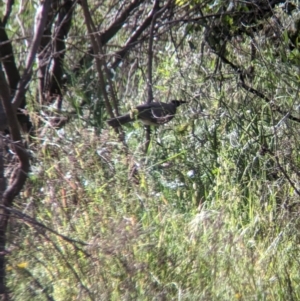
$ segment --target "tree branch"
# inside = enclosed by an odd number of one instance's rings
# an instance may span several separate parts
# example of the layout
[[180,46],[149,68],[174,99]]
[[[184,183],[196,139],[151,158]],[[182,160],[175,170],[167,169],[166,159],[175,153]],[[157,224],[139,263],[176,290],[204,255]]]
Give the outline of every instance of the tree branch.
[[[149,38],[148,51],[148,58],[147,79],[147,86],[148,94],[147,103],[149,103],[153,101],[153,80],[152,76],[153,56],[153,47],[154,29],[156,22],[157,18],[165,11],[171,2],[170,0],[159,10],[159,0],[155,0],[152,11],[150,15],[153,15],[151,23]],[[150,126],[146,126],[146,138],[145,149],[145,153],[147,153],[150,144],[151,136],[151,131]]]
[[14,0],[8,0],[6,3],[6,8],[5,13],[3,17],[1,26],[5,27],[11,13],[12,7],[14,3]]
[[45,25],[46,25],[47,17],[50,8],[51,0],[45,0],[40,6],[37,13],[35,21],[35,31],[30,50],[27,58],[24,72],[20,81],[18,85],[17,91],[12,102],[15,110],[18,108],[22,100],[22,98],[25,94],[28,87],[27,86],[31,78],[32,74],[32,68],[36,54],[40,45],[41,40]]
[[[21,140],[21,136],[15,110],[14,110],[10,100],[10,90],[1,65],[0,66],[0,100],[6,116],[6,121],[10,132],[12,143],[12,148],[16,154],[19,160],[19,164],[12,176],[11,182],[3,187],[5,189],[2,194],[1,203],[6,207],[11,207],[13,204],[14,197],[19,193],[25,183],[29,169],[29,157]],[[6,280],[5,263],[6,232],[9,216],[9,210],[3,209],[0,215],[0,294],[7,296],[7,290],[5,280]]]
[[266,103],[270,103],[273,110],[279,113],[284,116],[286,115],[288,119],[295,121],[300,123],[300,118],[294,116],[288,112],[282,110],[279,106],[274,103],[272,103],[272,100],[266,96],[266,95],[259,91],[249,86],[245,83],[244,77],[244,73],[242,67],[237,66],[231,62],[224,56],[220,53],[216,53],[217,56],[225,63],[229,65],[239,74],[240,80],[240,86],[247,91],[259,97],[265,101]]
[[[103,45],[107,44],[107,42],[115,36],[117,32],[121,29],[124,24],[124,23],[134,9],[144,2],[145,1],[139,0],[134,0],[121,14],[100,36],[101,44]],[[86,54],[80,59],[79,63],[73,70],[73,71],[76,75],[81,69],[84,66],[93,59],[92,54],[94,54],[93,47],[90,47]]]
[[117,69],[117,68],[129,50],[137,44],[138,39],[145,30],[146,28],[150,26],[155,12],[154,7],[150,13],[147,18],[143,22],[126,42],[123,48],[115,54],[116,58],[111,67],[113,70]]
[[[101,42],[95,37],[96,31],[96,29],[93,23],[89,10],[88,5],[86,0],[82,0],[81,2],[84,13],[85,21],[90,36],[93,49],[93,52],[97,54],[97,53],[101,54]],[[108,113],[112,118],[113,116],[113,111],[107,95],[105,82],[102,70],[102,63],[98,56],[97,58],[96,56],[96,66],[100,84],[103,95],[105,102],[106,109]]]

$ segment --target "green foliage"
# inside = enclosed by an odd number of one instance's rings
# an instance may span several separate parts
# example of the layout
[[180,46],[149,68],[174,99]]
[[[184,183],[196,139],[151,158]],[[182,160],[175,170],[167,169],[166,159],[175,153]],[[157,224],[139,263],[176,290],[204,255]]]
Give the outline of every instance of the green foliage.
[[[71,79],[66,89],[63,109],[74,113],[70,122],[62,130],[51,127],[38,128],[36,139],[29,142],[32,154],[32,169],[26,186],[16,203],[17,209],[27,215],[13,215],[10,225],[7,262],[8,285],[15,300],[47,300],[50,296],[56,300],[299,300],[299,255],[299,192],[298,183],[300,162],[299,123],[288,118],[292,115],[299,117],[299,98],[298,49],[288,49],[288,30],[276,39],[268,27],[273,19],[261,20],[264,31],[253,31],[251,38],[246,33],[235,37],[234,17],[229,15],[222,19],[233,36],[223,44],[227,47],[222,54],[240,69],[236,70],[221,60],[202,38],[205,30],[199,25],[175,25],[171,37],[165,31],[157,35],[154,45],[153,83],[155,100],[185,99],[189,103],[181,106],[172,122],[153,130],[148,153],[144,153],[145,131],[138,121],[124,127],[124,141],[112,130],[106,127],[103,98],[93,66],[88,64],[81,74],[74,76],[71,63],[79,59],[79,54],[73,49],[66,62],[66,69]],[[146,99],[146,85],[147,47],[142,43],[136,52],[130,52],[112,79],[122,113]],[[70,41],[82,50],[86,45],[81,41],[85,33],[81,19],[77,17]],[[266,95],[264,99],[241,86],[240,73],[244,75],[244,83]],[[177,1],[178,14],[185,14],[179,10],[187,4],[192,10],[200,1]],[[40,107],[36,104],[28,108],[33,118],[39,114]],[[105,14],[98,9],[95,18],[100,23],[106,21]],[[216,2],[203,11],[219,9],[223,2]],[[113,39],[116,44],[126,41],[127,33]],[[186,34],[194,42],[192,48],[186,40]],[[279,14],[284,25],[287,17]],[[215,36],[214,43],[221,43]]]

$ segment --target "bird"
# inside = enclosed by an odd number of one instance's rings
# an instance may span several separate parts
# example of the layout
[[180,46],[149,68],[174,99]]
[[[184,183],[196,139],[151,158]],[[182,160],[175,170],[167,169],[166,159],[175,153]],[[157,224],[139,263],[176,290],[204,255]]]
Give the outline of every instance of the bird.
[[186,101],[178,100],[172,100],[168,103],[162,102],[152,102],[139,105],[129,113],[107,120],[108,125],[112,126],[114,128],[136,120],[138,119],[142,121],[146,125],[151,125],[158,126],[166,123],[173,119],[174,115],[175,117],[177,107],[187,102]]

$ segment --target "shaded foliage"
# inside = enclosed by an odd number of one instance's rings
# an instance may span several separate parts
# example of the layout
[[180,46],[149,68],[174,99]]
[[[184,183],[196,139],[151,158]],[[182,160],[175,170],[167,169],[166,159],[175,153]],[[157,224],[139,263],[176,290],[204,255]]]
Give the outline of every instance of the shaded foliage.
[[[255,292],[257,298],[270,290],[268,262],[274,263],[279,257],[258,258],[275,239],[285,242],[290,234],[296,242],[299,236],[296,232],[299,191],[299,104],[298,100],[299,30],[298,6],[291,2],[262,0],[247,2],[221,1],[86,1],[57,0],[44,2],[37,8],[29,2],[6,1],[0,24],[0,51],[1,75],[0,130],[4,132],[0,140],[0,184],[2,219],[0,226],[0,292],[9,300],[5,270],[7,246],[20,250],[27,248],[34,266],[32,271],[21,265],[8,278],[16,297],[21,290],[28,299],[35,297],[38,290],[47,301],[66,297],[96,300],[130,300],[139,298],[163,300],[178,298],[209,300],[240,298],[242,285],[236,275],[249,277],[254,284],[244,287],[245,295]],[[184,99],[189,106],[179,109],[170,126],[162,126],[157,131],[144,130],[135,123],[109,131],[104,120],[118,116],[143,102]],[[283,260],[278,282],[290,284],[280,297],[284,300],[297,298],[297,284],[286,270],[288,260]],[[256,280],[253,273],[246,268],[251,261],[258,276],[261,268],[266,278]],[[227,262],[232,252],[242,263],[243,269],[237,269],[233,261]],[[67,285],[57,285],[56,275],[65,281]],[[278,254],[284,253],[284,245],[278,244]],[[197,244],[207,246],[199,255]],[[24,245],[18,230],[28,238]],[[233,250],[231,235],[239,247]],[[31,290],[24,290],[28,281]],[[267,288],[257,285],[261,280]],[[25,144],[26,133],[31,135]],[[29,152],[31,163],[30,172],[28,158]],[[297,270],[297,262],[291,268]]]

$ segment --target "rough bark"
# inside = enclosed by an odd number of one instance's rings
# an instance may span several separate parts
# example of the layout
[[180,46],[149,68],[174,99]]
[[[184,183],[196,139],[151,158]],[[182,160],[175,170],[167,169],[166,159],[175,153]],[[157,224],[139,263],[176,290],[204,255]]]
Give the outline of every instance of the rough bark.
[[4,300],[9,300],[6,284],[5,259],[6,234],[9,217],[9,211],[5,208],[13,206],[13,201],[15,197],[20,191],[25,183],[29,169],[29,157],[23,144],[17,119],[16,113],[10,101],[10,91],[3,71],[1,67],[0,72],[0,98],[2,106],[7,117],[7,124],[10,132],[11,144],[10,146],[18,158],[19,162],[18,165],[12,174],[10,181],[6,183],[4,175],[3,160],[3,141],[1,141],[0,150],[1,150],[0,181],[0,187],[1,205],[3,205],[0,216],[0,294],[2,294]]

